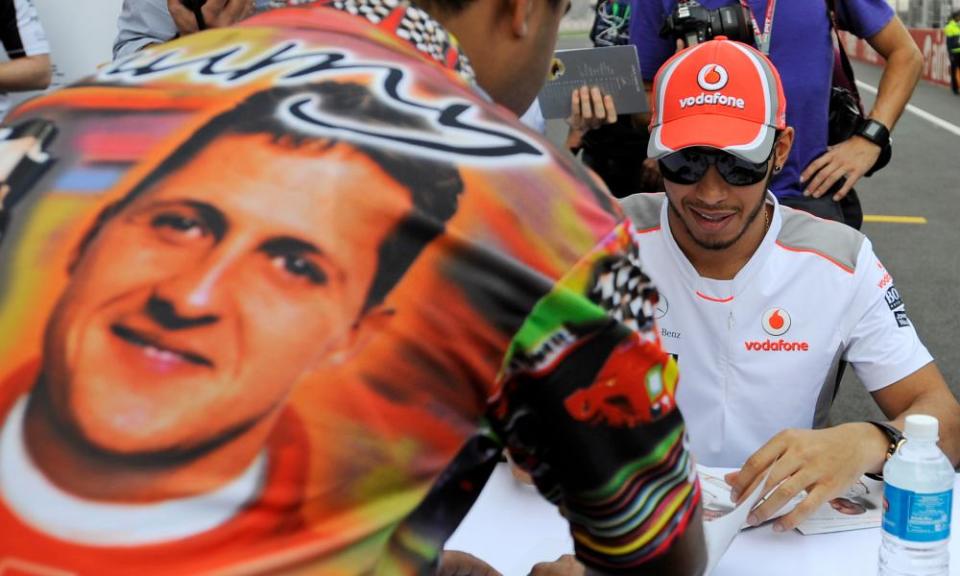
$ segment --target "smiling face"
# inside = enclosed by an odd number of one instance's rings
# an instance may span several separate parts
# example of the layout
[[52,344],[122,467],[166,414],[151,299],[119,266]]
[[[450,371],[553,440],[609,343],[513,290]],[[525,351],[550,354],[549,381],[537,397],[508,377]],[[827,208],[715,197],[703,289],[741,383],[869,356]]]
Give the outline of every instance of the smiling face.
[[[767,177],[759,183],[743,186],[735,186],[725,181],[715,165],[710,165],[701,179],[695,183],[687,185],[665,180],[664,184],[670,209],[671,229],[701,250],[713,251],[722,250],[735,246],[751,228],[756,228],[761,236],[764,225],[762,211],[770,178],[775,166],[782,166],[786,161],[793,142],[793,128],[786,128],[777,138],[771,151]],[[685,243],[681,237],[678,242]]]
[[702,248],[709,250],[722,250],[735,244],[757,220],[764,204],[767,181],[747,186],[733,186],[725,182],[715,167],[711,166],[701,180],[695,184],[685,185],[669,182],[665,183],[671,211],[693,241]]
[[44,381],[58,419],[80,432],[90,445],[108,453],[129,454],[192,450],[248,428],[277,412],[295,383],[348,340],[377,268],[377,251],[385,237],[411,208],[409,193],[362,153],[342,142],[326,149],[317,144],[285,149],[266,135],[232,136],[218,138],[186,165],[158,182],[112,216],[82,253],[69,284],[51,318],[45,337]]

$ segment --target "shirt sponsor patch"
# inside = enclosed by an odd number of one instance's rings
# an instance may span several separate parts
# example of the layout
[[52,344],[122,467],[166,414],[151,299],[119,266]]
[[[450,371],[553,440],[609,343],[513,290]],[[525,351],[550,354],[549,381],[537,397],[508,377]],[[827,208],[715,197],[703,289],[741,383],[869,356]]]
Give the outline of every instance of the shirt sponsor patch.
[[887,290],[885,294],[885,299],[888,306],[891,311],[902,306],[903,302],[899,293],[895,286],[891,286]]
[[802,341],[787,341],[783,339],[773,340],[767,339],[763,341],[748,341],[744,342],[747,351],[768,352],[805,352],[809,351],[809,346],[808,342]]
[[680,339],[681,335],[680,331],[675,331],[664,329],[666,328],[661,328],[661,337],[667,338]]
[[910,326],[910,322],[905,311],[895,311],[894,313],[898,326],[902,328]]

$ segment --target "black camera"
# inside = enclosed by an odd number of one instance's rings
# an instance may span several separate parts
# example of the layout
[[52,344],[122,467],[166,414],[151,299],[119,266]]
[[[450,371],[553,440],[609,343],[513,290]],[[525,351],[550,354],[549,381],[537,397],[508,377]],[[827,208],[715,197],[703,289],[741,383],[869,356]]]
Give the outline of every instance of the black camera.
[[665,38],[669,37],[683,39],[687,48],[722,35],[733,40],[753,45],[753,36],[751,30],[750,15],[742,5],[738,4],[711,10],[705,8],[695,0],[681,0],[672,13],[667,16],[660,31],[660,36]]

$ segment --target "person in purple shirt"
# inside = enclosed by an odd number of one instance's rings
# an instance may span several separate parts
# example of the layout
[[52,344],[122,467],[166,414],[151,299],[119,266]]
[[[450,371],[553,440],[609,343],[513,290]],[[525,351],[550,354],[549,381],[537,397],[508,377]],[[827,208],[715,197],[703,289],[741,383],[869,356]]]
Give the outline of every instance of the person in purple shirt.
[[[788,161],[781,173],[773,180],[772,190],[783,204],[808,211],[821,217],[844,222],[842,200],[879,158],[884,131],[891,132],[907,104],[921,73],[922,55],[906,29],[885,0],[834,0],[840,27],[865,40],[886,60],[875,104],[861,133],[828,149],[828,111],[834,61],[833,37],[827,1],[739,0],[749,8],[758,31],[750,30],[755,46],[769,32],[769,56],[781,74],[788,105],[787,124],[796,127],[796,139]],[[677,40],[658,36],[665,18],[674,11],[678,0],[631,0],[633,13],[630,32],[631,42],[637,46],[643,77],[649,88],[658,69],[678,49]],[[699,0],[702,6],[710,10],[737,4],[737,0]],[[851,222],[847,222],[859,228],[859,222]]]

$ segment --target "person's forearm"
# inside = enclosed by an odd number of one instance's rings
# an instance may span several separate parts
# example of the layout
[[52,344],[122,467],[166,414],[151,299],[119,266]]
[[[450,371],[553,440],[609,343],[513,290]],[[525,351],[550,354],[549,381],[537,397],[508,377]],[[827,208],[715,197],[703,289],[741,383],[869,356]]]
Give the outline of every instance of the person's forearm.
[[[703,528],[702,510],[699,505],[685,531],[671,546],[668,552],[656,558],[638,569],[631,570],[630,574],[634,576],[701,576],[706,569],[707,559]],[[586,567],[586,576],[612,576],[617,573],[600,571],[594,568]]]
[[940,446],[955,467],[960,463],[960,408],[950,392],[942,392],[938,391],[925,394],[919,397],[905,410],[894,419],[891,423],[900,430],[904,430],[906,417],[910,414],[925,414],[937,417],[939,425]]
[[36,55],[13,59],[0,65],[0,91],[20,91],[39,90],[48,87],[52,79],[52,68],[48,55]]
[[903,112],[921,75],[923,62],[921,54],[915,45],[901,48],[893,52],[887,62],[882,75],[875,104],[868,116],[879,121],[892,131]]

